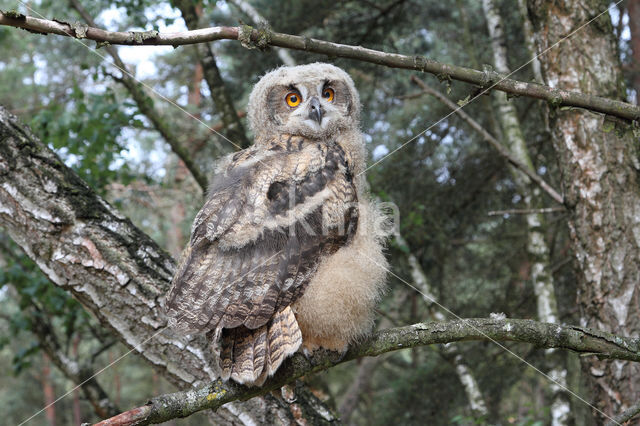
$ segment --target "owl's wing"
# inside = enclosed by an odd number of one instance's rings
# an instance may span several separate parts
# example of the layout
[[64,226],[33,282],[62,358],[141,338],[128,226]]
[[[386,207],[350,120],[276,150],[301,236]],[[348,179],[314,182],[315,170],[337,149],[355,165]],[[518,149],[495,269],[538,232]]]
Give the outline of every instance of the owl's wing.
[[292,303],[301,295],[324,255],[334,252],[344,245],[355,232],[357,224],[356,192],[345,153],[337,143],[316,143],[289,137],[285,142],[277,141],[262,149],[239,153],[223,174],[215,179],[208,199],[194,221],[190,243],[183,255],[166,302],[167,310],[173,324],[185,330],[209,331],[218,328],[235,328],[243,325],[249,329],[255,329],[266,324],[273,315]]

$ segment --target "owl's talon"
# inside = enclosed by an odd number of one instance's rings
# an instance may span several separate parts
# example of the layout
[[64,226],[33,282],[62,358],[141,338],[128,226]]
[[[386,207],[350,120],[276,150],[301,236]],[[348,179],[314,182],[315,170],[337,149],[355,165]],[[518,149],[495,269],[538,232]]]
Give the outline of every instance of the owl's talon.
[[304,347],[301,352],[305,359],[310,362],[313,351],[310,351],[308,348]]
[[345,357],[347,353],[347,350],[343,350],[345,351],[336,351],[338,354],[338,359],[334,362],[338,363],[342,361]]

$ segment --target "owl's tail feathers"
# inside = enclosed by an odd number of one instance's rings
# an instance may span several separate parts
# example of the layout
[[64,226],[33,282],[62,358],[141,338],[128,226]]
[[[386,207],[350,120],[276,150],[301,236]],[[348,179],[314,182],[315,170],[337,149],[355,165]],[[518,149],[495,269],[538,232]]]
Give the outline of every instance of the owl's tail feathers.
[[273,375],[285,359],[296,352],[302,343],[302,335],[294,314],[289,306],[274,315],[272,319],[265,325],[254,330],[249,329],[243,326],[231,329],[223,329],[220,338],[220,358],[221,378],[226,381],[230,378],[239,383],[254,386],[261,386],[267,378]]

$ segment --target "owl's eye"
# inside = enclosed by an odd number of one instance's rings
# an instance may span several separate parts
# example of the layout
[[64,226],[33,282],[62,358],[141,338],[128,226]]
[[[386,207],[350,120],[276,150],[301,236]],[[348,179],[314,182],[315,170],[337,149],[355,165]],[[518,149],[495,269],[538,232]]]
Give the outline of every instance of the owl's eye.
[[300,104],[301,100],[301,96],[298,93],[292,92],[286,95],[285,99],[287,103],[290,107],[296,107]]
[[332,102],[334,98],[334,90],[331,88],[325,88],[323,91],[322,95],[328,102]]

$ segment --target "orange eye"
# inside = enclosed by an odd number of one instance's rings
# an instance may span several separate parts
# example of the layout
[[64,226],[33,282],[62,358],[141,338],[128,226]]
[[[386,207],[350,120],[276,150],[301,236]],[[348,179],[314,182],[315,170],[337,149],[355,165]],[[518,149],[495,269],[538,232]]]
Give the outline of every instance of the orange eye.
[[334,98],[334,90],[331,88],[326,88],[325,90],[324,88],[322,95],[328,102],[332,102]]
[[298,93],[292,92],[286,95],[285,99],[287,103],[290,107],[296,107],[300,104],[301,100],[301,96]]

